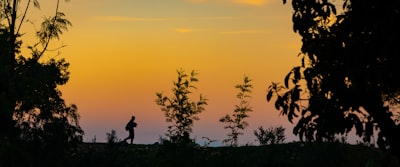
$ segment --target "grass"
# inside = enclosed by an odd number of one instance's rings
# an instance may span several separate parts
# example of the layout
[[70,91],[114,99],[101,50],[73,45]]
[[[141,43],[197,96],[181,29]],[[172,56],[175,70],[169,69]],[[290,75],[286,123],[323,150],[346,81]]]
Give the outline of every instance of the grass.
[[357,145],[352,145],[337,143],[290,143],[285,144],[262,146],[223,147],[178,147],[171,145],[118,145],[96,144],[84,144],[82,150],[85,150],[83,155],[87,155],[84,165],[93,166],[161,166],[165,167],[192,166],[205,166],[209,167],[216,166],[227,166],[231,167],[240,166],[244,166],[248,167],[255,166],[277,166],[282,167],[305,166],[309,167],[314,166],[336,167],[340,166],[363,167],[376,166],[383,167],[400,166],[399,161],[388,153],[378,149]]
[[[285,167],[319,166],[330,167],[348,166],[355,167],[396,167],[400,166],[399,160],[395,157],[386,152],[373,148],[357,145],[352,145],[337,143],[292,143],[275,145],[261,146],[223,147],[177,147],[173,145],[139,145],[117,144],[85,143],[80,145],[76,153],[72,154],[62,161],[58,160],[55,162],[49,161],[48,166],[63,166],[108,167],[112,166],[121,167],[140,167],[144,166],[149,167],[173,167],[188,166],[192,167],[201,166],[211,167],[216,166],[223,166],[234,167],[239,166],[254,167],[258,166]],[[10,153],[22,154],[30,161],[17,161],[24,166],[36,166],[25,163],[32,161],[33,158],[26,157],[27,155],[21,151],[15,152],[17,149],[11,148],[14,152],[7,152]],[[0,166],[4,166],[7,159],[2,158],[3,155],[9,155],[6,157],[15,157],[9,154],[3,154],[7,151],[4,147],[0,147]],[[16,158],[13,158],[14,164]],[[19,166],[15,164],[12,166]]]

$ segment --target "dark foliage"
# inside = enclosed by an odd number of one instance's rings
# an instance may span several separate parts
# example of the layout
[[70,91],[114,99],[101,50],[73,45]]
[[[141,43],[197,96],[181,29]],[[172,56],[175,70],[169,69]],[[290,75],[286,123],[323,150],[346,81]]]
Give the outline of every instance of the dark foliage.
[[284,132],[285,130],[286,129],[281,126],[277,127],[271,127],[267,129],[264,129],[262,126],[258,128],[258,132],[257,130],[254,130],[254,134],[257,138],[257,139],[261,146],[262,145],[275,144],[279,144],[283,143],[286,138]]
[[56,59],[52,58],[47,60],[41,58],[46,53],[48,45],[52,39],[57,38],[72,24],[64,18],[64,14],[58,11],[58,2],[55,11],[55,16],[45,19],[40,30],[36,34],[38,38],[38,43],[28,47],[32,52],[31,56],[21,55],[20,49],[22,42],[22,36],[20,32],[21,27],[25,22],[30,4],[39,9],[40,6],[37,0],[28,1],[27,6],[22,6],[19,0],[0,1],[0,110],[0,144],[11,145],[18,144],[17,150],[25,150],[28,154],[36,152],[43,153],[43,157],[47,156],[58,158],[54,155],[61,154],[57,157],[69,156],[73,153],[74,149],[82,140],[83,132],[79,125],[79,118],[76,105],[66,105],[58,86],[66,84],[69,78],[68,63],[63,59]]
[[107,139],[107,143],[110,144],[115,144],[121,141],[118,137],[116,131],[112,129],[110,133],[106,133]]
[[[301,65],[292,69],[284,80],[284,87],[277,84],[272,84],[267,95],[267,101],[271,100],[272,94],[278,95],[275,104],[276,108],[292,122],[294,118],[300,116],[297,120],[297,124],[293,130],[293,134],[310,141],[333,141],[335,134],[345,134],[354,128],[357,134],[363,138],[365,142],[370,142],[374,129],[378,129],[378,144],[383,148],[388,148],[395,153],[400,156],[400,127],[394,115],[394,110],[398,106],[400,85],[400,72],[397,68],[400,61],[400,24],[397,23],[400,18],[400,1],[352,0],[344,0],[342,6],[336,6],[327,0],[292,0],[293,14],[293,28],[295,32],[302,36]],[[343,9],[343,13],[336,13],[338,7]]]

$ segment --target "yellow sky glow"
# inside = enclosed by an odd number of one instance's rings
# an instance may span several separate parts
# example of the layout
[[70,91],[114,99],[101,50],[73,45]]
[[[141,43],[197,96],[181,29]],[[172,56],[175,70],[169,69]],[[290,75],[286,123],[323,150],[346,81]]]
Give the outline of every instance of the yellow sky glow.
[[186,2],[197,3],[227,3],[242,4],[247,5],[262,6],[266,5],[268,2],[268,0],[185,0]]
[[[67,102],[76,104],[81,115],[81,124],[86,133],[84,141],[90,141],[95,135],[98,141],[105,141],[107,132],[116,129],[118,137],[123,138],[127,135],[123,128],[126,122],[134,113],[138,122],[136,143],[153,143],[166,132],[167,125],[163,114],[155,102],[155,93],[161,91],[169,94],[172,87],[172,81],[176,79],[176,69],[182,68],[188,71],[193,69],[199,72],[196,96],[202,92],[209,100],[209,104],[200,116],[200,121],[195,122],[193,137],[200,139],[204,136],[221,141],[227,136],[222,124],[218,122],[219,118],[232,111],[237,103],[235,85],[241,82],[246,73],[253,81],[254,89],[252,103],[254,112],[250,113],[249,126],[240,140],[241,144],[254,141],[253,130],[260,126],[266,127],[280,125],[288,126],[287,134],[291,136],[291,127],[285,117],[279,117],[272,104],[265,101],[265,91],[271,81],[281,81],[290,69],[299,64],[297,56],[301,45],[299,36],[292,32],[291,9],[289,5],[283,6],[280,1],[250,0],[153,0],[133,0],[129,1],[119,0],[109,1],[87,0],[74,0],[68,3],[61,3],[60,9],[74,25],[60,39],[52,44],[53,49],[62,44],[69,45],[59,50],[61,58],[65,58],[70,64],[71,77],[67,85],[60,87]],[[42,11],[30,10],[33,22],[38,25],[43,15],[50,15],[55,7],[53,2],[41,1]],[[31,37],[32,26],[25,24],[25,37]],[[48,52],[45,58],[56,56],[58,52]],[[28,42],[24,42],[24,48]]]

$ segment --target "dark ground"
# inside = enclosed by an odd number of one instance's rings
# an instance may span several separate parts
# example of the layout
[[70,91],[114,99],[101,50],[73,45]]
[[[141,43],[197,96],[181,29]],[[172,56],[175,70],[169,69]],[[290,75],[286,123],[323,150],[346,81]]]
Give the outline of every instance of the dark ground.
[[285,144],[262,146],[224,147],[178,147],[171,145],[139,145],[117,144],[113,145],[101,144],[85,144],[82,146],[83,156],[81,159],[84,166],[158,166],[168,167],[191,166],[191,167],[200,166],[204,167],[219,166],[224,166],[233,167],[238,166],[242,167],[265,166],[289,167],[298,166],[338,167],[338,166],[361,167],[390,167],[394,166],[399,167],[400,165],[399,161],[388,153],[378,149],[357,145],[350,145],[338,143],[290,143]]
[[231,167],[257,167],[261,166],[276,167],[345,167],[400,167],[399,160],[387,152],[374,148],[357,145],[352,145],[337,143],[293,143],[263,146],[221,147],[211,147],[191,146],[179,147],[172,145],[139,145],[117,144],[91,143],[85,143],[79,145],[78,149],[64,157],[59,153],[50,150],[38,151],[26,151],[17,146],[0,146],[0,167],[18,166],[29,167],[44,167],[48,166],[55,167],[62,167],[66,166],[71,167],[143,167],[179,167],[184,166],[195,167],[199,166],[204,167],[222,166]]

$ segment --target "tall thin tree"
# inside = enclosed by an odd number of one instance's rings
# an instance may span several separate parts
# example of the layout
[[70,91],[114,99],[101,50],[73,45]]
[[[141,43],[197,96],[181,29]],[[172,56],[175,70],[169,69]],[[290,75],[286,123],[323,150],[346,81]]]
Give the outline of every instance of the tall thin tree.
[[235,85],[235,89],[239,89],[239,93],[236,96],[239,101],[239,104],[235,106],[235,108],[232,114],[230,115],[228,114],[220,119],[219,121],[226,124],[225,129],[229,129],[231,131],[230,132],[227,139],[223,140],[224,143],[231,146],[238,146],[238,139],[239,135],[243,135],[243,130],[249,125],[247,121],[245,121],[245,118],[250,117],[248,113],[253,111],[251,106],[250,105],[251,94],[253,87],[251,83],[252,80],[247,76],[244,76],[243,83],[241,84]]
[[186,144],[191,142],[190,135],[195,120],[199,120],[198,114],[205,110],[204,106],[207,105],[207,100],[204,96],[200,94],[199,101],[191,101],[189,95],[193,93],[192,90],[195,89],[194,83],[198,82],[197,75],[199,74],[193,71],[188,76],[182,68],[177,71],[178,76],[176,81],[173,82],[174,87],[172,88],[173,95],[170,97],[165,96],[162,92],[156,93],[157,98],[155,103],[160,106],[162,112],[164,112],[167,122],[171,122],[173,124],[168,127],[167,137],[169,137],[169,141],[173,143],[180,144]]

